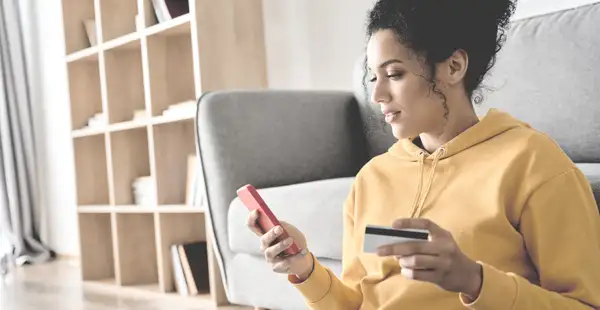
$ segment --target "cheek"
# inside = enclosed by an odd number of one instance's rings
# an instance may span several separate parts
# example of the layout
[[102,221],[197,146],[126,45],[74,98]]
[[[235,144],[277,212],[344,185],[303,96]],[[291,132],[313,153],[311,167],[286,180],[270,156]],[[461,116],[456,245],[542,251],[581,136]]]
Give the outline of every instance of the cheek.
[[423,78],[415,76],[410,76],[398,82],[394,93],[395,100],[406,112],[411,113],[411,112],[416,113],[427,109],[431,106],[432,96],[429,85]]

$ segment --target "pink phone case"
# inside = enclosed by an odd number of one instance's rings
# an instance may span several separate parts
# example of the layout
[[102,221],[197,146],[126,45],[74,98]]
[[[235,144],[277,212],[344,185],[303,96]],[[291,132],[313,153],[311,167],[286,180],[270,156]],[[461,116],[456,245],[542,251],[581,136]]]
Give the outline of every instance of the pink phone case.
[[[258,210],[259,214],[258,223],[263,232],[267,232],[274,227],[282,225],[253,186],[248,184],[237,190],[237,195],[249,211]],[[300,250],[294,242],[289,248],[284,251],[285,255],[294,255],[300,252]],[[284,240],[289,237],[288,233],[284,229],[282,234],[278,237],[277,242]]]

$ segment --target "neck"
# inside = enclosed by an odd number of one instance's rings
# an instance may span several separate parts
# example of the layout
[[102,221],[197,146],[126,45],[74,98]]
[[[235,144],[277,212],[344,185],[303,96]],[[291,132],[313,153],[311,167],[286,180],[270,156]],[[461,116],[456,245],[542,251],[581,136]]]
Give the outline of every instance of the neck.
[[479,122],[479,120],[470,102],[468,102],[460,105],[469,108],[457,109],[451,110],[447,120],[446,120],[441,128],[435,131],[422,133],[420,136],[423,147],[430,153],[432,153],[443,145],[450,141],[460,134]]

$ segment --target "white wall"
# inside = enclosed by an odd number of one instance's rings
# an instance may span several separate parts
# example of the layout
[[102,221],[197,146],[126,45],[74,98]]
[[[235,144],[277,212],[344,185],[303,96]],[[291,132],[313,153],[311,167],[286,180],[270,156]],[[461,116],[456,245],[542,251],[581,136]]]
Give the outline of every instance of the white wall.
[[[350,90],[352,85],[351,75],[353,67],[364,47],[364,27],[367,10],[375,0],[348,1],[344,0],[264,0],[269,81],[272,88],[285,89],[333,89]],[[33,65],[39,69],[36,82],[40,91],[35,97],[38,104],[38,126],[37,131],[40,135],[40,158],[43,170],[41,177],[45,186],[43,194],[45,201],[47,224],[44,235],[48,243],[59,253],[77,255],[79,250],[78,241],[75,202],[75,186],[72,148],[69,129],[70,119],[66,70],[64,62],[64,39],[62,29],[62,14],[60,0],[29,1],[35,2],[31,28],[35,31],[32,44],[39,50]],[[521,0],[515,19],[595,2],[599,0]]]

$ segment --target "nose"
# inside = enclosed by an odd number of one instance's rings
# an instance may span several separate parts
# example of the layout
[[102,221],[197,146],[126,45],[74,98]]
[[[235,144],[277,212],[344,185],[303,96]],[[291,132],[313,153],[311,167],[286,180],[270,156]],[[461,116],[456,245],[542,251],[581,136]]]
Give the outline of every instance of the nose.
[[391,94],[388,89],[387,86],[387,82],[378,80],[373,83],[371,95],[371,102],[375,104],[385,104],[390,102],[391,100]]

